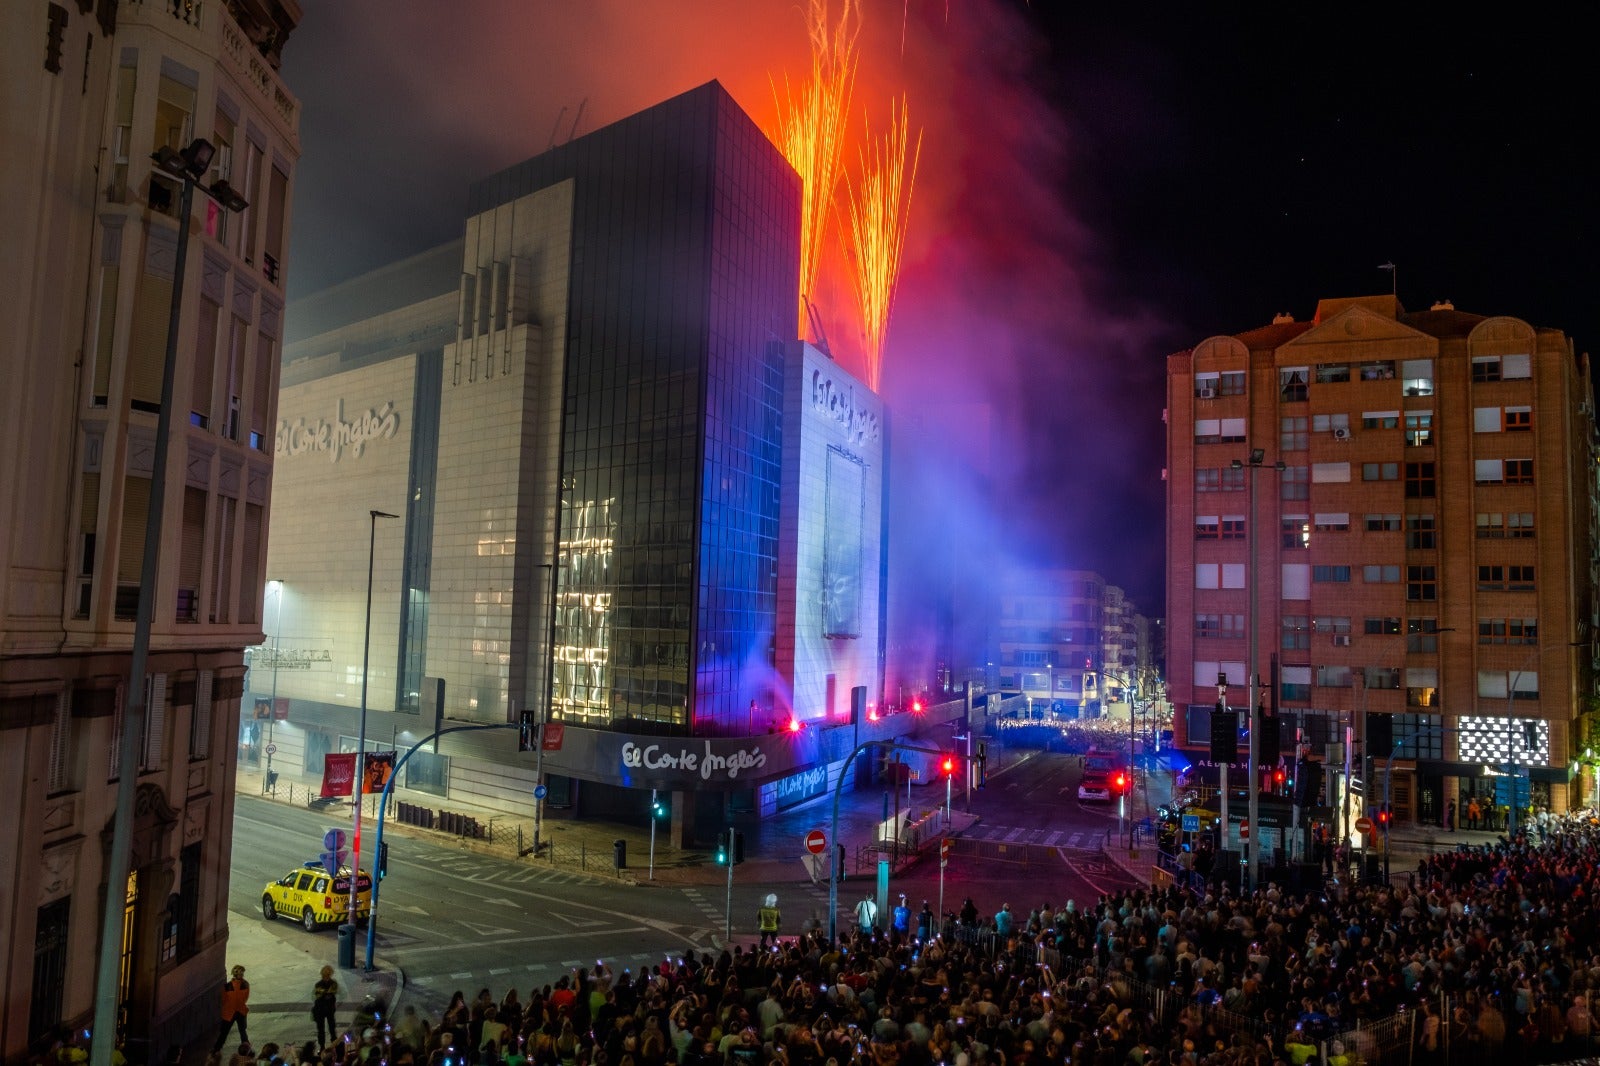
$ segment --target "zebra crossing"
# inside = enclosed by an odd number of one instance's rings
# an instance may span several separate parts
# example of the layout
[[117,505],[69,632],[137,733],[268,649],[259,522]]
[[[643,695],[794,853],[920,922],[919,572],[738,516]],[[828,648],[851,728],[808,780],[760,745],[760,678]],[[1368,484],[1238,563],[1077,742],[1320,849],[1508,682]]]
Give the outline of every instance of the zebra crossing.
[[1053,830],[1006,826],[981,822],[961,834],[967,838],[1011,844],[1027,844],[1053,848],[1094,851],[1099,850],[1105,838],[1105,830]]
[[461,879],[478,883],[510,885],[543,885],[552,886],[589,884],[598,879],[609,880],[598,869],[593,873],[565,869],[531,862],[512,864],[497,856],[482,856],[468,853],[446,857],[428,864],[430,869],[447,873]]

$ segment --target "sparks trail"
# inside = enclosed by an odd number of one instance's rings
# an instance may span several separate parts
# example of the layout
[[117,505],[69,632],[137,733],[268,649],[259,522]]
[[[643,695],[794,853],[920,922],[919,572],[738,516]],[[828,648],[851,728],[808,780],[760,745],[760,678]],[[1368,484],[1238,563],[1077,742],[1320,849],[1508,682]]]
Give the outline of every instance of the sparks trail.
[[880,143],[872,144],[868,130],[869,148],[861,149],[861,176],[850,188],[850,240],[847,244],[862,326],[868,388],[879,390],[883,351],[900,271],[900,262],[922,141],[920,130],[911,144],[908,104],[904,96],[892,107],[889,130]]
[[807,335],[807,304],[814,291],[824,239],[829,229],[835,194],[842,172],[842,152],[858,60],[857,41],[861,26],[860,0],[845,0],[837,22],[829,19],[829,0],[809,0],[805,15],[811,48],[811,71],[797,98],[785,77],[782,95],[773,84],[778,111],[776,144],[803,180],[798,322],[801,336]]

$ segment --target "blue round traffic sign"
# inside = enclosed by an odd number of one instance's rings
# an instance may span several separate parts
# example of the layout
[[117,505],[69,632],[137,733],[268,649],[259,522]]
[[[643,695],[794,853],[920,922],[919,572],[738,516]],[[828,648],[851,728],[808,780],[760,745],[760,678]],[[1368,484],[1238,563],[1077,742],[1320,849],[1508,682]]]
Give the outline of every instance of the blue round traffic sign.
[[542,800],[547,797],[548,791],[547,785],[539,784],[534,789],[534,795],[535,799]]

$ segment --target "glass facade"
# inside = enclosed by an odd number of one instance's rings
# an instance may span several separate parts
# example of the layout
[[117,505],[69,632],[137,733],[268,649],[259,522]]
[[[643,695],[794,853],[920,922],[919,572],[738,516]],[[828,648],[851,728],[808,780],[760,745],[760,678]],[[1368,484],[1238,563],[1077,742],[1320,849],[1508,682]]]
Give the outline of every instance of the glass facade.
[[577,724],[637,732],[724,734],[749,732],[752,706],[765,705],[773,675],[784,343],[791,338],[798,265],[799,178],[719,85],[710,83],[511,168],[474,187],[470,214],[565,180],[575,183],[561,442],[561,481],[551,716]]

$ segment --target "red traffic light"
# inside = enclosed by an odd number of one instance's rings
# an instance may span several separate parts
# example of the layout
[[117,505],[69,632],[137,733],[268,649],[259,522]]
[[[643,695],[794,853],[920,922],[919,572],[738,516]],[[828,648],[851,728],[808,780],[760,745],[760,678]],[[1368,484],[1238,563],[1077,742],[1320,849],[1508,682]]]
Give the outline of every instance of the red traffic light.
[[1286,778],[1285,773],[1281,768],[1274,771],[1273,778],[1275,784],[1280,786],[1284,784]]
[[924,709],[922,698],[918,697],[913,699],[911,708],[913,713],[922,713]]
[[942,771],[946,776],[953,774],[955,762],[953,758],[946,756],[942,762]]
[[1127,782],[1127,775],[1122,772],[1118,772],[1114,779],[1115,788],[1119,791],[1123,790],[1126,786]]

